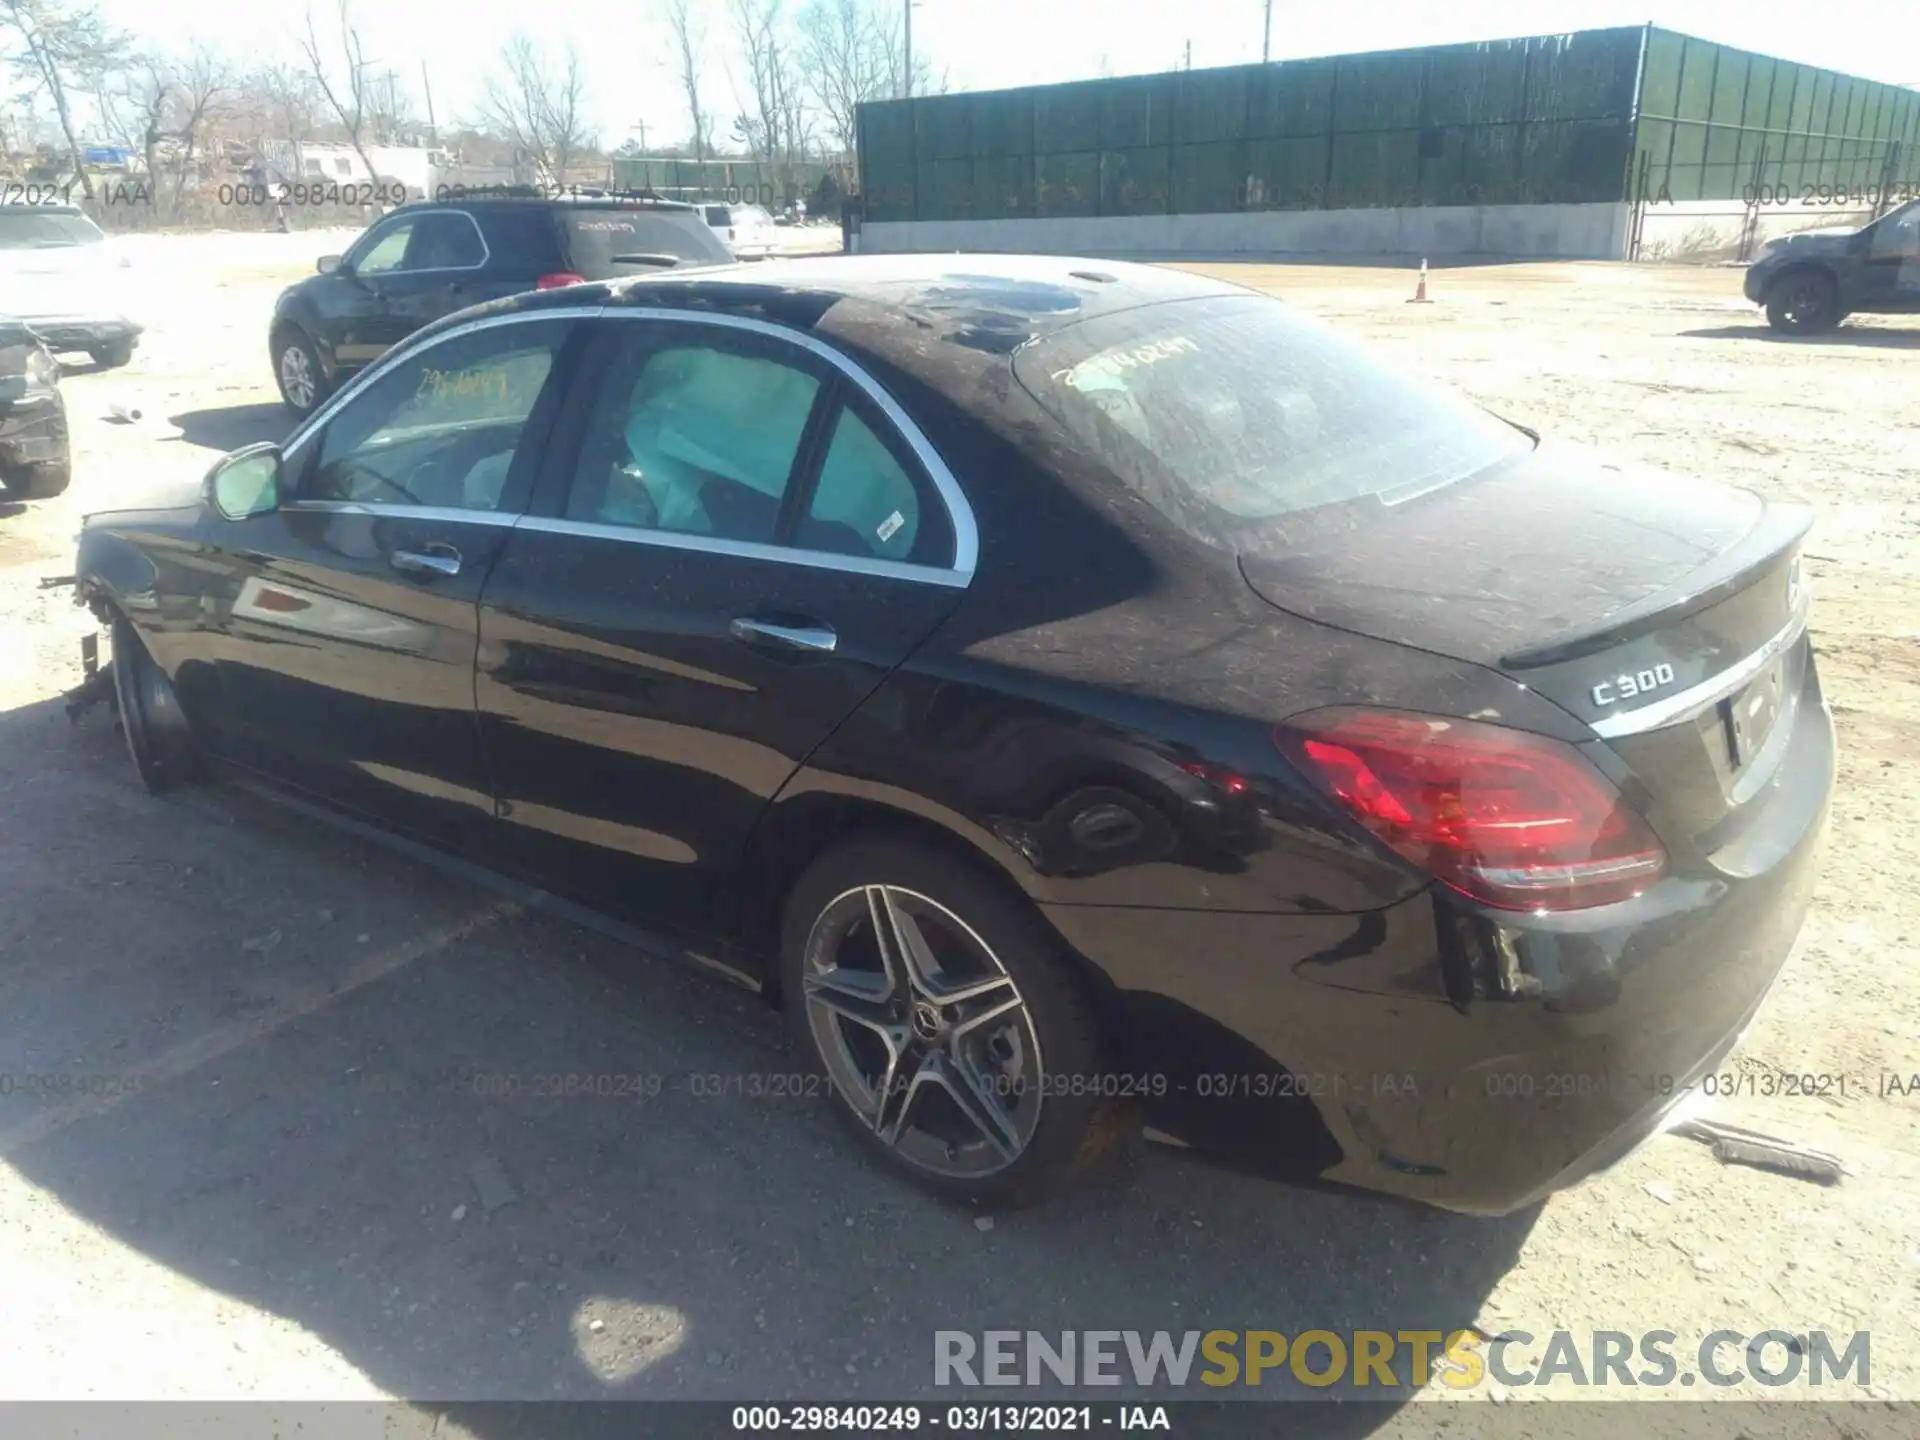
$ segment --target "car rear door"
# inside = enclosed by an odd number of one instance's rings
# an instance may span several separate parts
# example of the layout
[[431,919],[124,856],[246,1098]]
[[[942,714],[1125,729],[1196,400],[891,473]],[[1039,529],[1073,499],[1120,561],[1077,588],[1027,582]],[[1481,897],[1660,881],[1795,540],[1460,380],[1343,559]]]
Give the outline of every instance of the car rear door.
[[477,842],[490,827],[492,797],[481,759],[473,712],[473,670],[479,592],[531,489],[545,433],[575,354],[573,319],[509,316],[453,332],[384,369],[329,410],[288,449],[279,509],[225,526],[208,566],[215,574],[203,610],[215,667],[211,718],[216,746],[234,760],[436,842]]
[[973,521],[940,460],[875,383],[818,341],[760,322],[610,312],[565,411],[529,514],[511,533],[482,595],[477,694],[484,748],[498,790],[504,852],[546,886],[670,932],[701,937],[724,928],[727,888],[754,822],[798,766],[951,611],[972,575]]

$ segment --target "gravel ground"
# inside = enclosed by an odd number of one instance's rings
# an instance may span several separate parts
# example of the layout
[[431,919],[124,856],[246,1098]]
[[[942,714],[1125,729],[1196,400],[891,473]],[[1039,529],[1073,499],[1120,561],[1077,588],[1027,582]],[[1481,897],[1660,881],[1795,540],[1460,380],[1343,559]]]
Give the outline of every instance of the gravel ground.
[[[934,1329],[1386,1328],[1675,1331],[1685,1348],[1710,1330],[1872,1331],[1872,1395],[1920,1399],[1920,1095],[1891,1094],[1884,1076],[1920,1073],[1920,504],[1920,328],[1863,319],[1821,342],[1776,342],[1738,295],[1739,272],[1556,264],[1435,272],[1432,305],[1410,308],[1404,271],[1217,266],[1344,323],[1528,424],[1651,462],[1814,502],[1815,635],[1844,746],[1833,841],[1804,946],[1729,1068],[1754,1077],[1754,1093],[1714,1101],[1718,1114],[1838,1152],[1851,1174],[1833,1189],[1718,1163],[1696,1142],[1663,1136],[1603,1177],[1536,1210],[1493,1223],[1246,1180],[1154,1152],[1133,1158],[1095,1192],[981,1229],[866,1167],[818,1104],[701,1095],[696,1079],[785,1069],[780,1027],[749,998],[241,791],[206,789],[158,802],[140,792],[105,714],[70,728],[54,697],[75,680],[84,616],[37,579],[67,567],[78,517],[153,478],[199,474],[219,451],[285,431],[267,369],[263,326],[274,294],[344,236],[140,237],[152,329],[131,368],[68,379],[78,480],[60,501],[0,508],[0,786],[0,1077],[17,1077],[0,1103],[0,1398],[896,1398],[929,1393]],[[664,1077],[651,1099],[487,1097],[447,1080],[468,1070],[507,1076],[622,1073]],[[1846,1094],[1794,1100],[1762,1093],[1775,1073],[1846,1076]],[[1347,1433],[1431,1433],[1425,1408],[1346,1424]],[[70,1076],[73,1094],[29,1094],[24,1077]],[[1713,1398],[1811,1398],[1745,1383]],[[113,401],[144,412],[130,425],[106,419]]]

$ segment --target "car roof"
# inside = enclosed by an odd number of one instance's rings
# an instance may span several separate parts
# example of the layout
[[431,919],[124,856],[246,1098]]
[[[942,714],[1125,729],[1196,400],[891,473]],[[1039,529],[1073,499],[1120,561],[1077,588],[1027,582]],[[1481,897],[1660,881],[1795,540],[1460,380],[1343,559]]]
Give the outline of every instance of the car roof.
[[450,193],[444,198],[415,200],[394,208],[391,215],[416,210],[493,206],[523,206],[538,205],[585,208],[630,208],[657,211],[694,213],[697,206],[656,196],[624,194],[583,189],[577,193],[546,195],[530,189],[521,194],[508,189],[500,191],[476,191]]
[[771,319],[810,330],[840,301],[855,301],[887,311],[964,316],[967,325],[1032,339],[1093,316],[1176,299],[1248,293],[1241,287],[1178,270],[1143,264],[1071,257],[955,253],[937,254],[793,257],[767,260],[752,266],[730,266],[646,275],[606,282],[608,305],[683,307]]

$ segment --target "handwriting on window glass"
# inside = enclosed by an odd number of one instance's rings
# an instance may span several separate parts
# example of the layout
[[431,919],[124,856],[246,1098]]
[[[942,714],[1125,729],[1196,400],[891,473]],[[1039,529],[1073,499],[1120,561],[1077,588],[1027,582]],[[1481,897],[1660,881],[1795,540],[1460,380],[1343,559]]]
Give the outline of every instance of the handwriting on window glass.
[[1196,353],[1200,347],[1188,337],[1176,337],[1103,352],[1066,369],[1052,372],[1050,379],[1079,389],[1142,367],[1152,365],[1177,356]]
[[430,368],[423,370],[415,398],[436,400],[479,397],[505,404],[510,397],[511,383],[504,368],[491,367],[449,371]]

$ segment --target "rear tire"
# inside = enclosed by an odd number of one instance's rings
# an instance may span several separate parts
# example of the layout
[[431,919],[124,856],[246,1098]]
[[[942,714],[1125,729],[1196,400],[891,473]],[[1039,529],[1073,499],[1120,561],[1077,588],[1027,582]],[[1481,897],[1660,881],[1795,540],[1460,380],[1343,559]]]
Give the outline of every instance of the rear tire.
[[1768,295],[1766,311],[1770,327],[1781,333],[1803,335],[1823,333],[1836,327],[1843,317],[1838,301],[1837,287],[1831,275],[1816,269],[1790,271],[1775,282]]
[[64,493],[70,485],[71,471],[69,463],[54,461],[22,466],[0,475],[0,493],[10,500],[35,500],[51,498]]
[[96,365],[104,369],[118,368],[129,364],[134,354],[135,346],[133,340],[121,340],[108,345],[93,348],[88,351],[89,356]]
[[313,412],[325,399],[330,389],[320,357],[312,341],[300,329],[288,327],[275,335],[272,350],[275,378],[284,402],[295,414],[303,418]]
[[1000,880],[914,839],[874,836],[849,841],[816,860],[796,883],[787,901],[782,928],[782,990],[796,1043],[869,1154],[946,1200],[988,1210],[1035,1203],[1115,1150],[1134,1119],[1130,1107],[1102,1092],[1104,1046],[1096,1015],[1044,925]]
[[115,617],[111,629],[111,666],[121,725],[138,775],[149,793],[160,794],[196,776],[198,769],[198,755],[187,719],[168,677],[152,659],[130,623],[122,617]]

